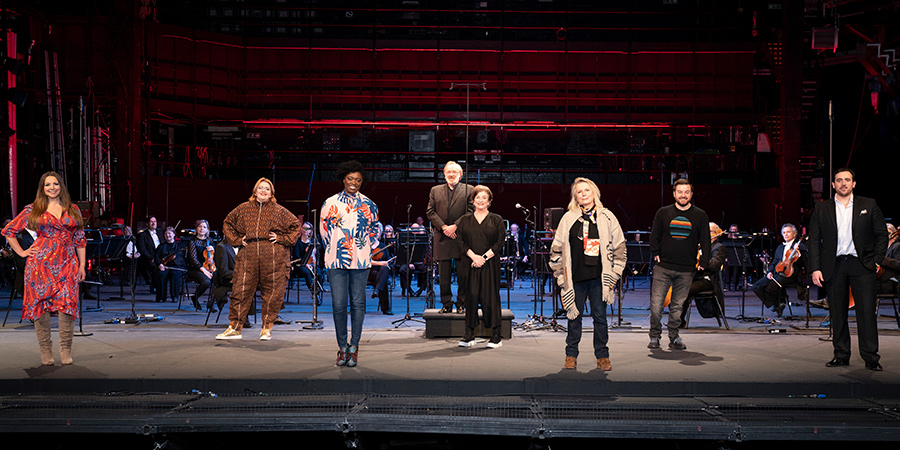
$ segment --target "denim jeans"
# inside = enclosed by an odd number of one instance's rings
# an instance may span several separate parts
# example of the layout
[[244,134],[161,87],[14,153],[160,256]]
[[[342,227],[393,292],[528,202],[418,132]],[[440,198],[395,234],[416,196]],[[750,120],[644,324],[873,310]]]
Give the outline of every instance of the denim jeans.
[[568,322],[565,352],[566,356],[577,357],[579,352],[578,348],[582,335],[582,320],[584,308],[587,299],[590,299],[590,306],[594,329],[593,338],[594,354],[597,359],[609,357],[608,340],[608,326],[606,314],[606,304],[602,299],[603,285],[601,277],[590,280],[574,283],[575,301],[579,314],[577,318]]
[[660,338],[662,333],[661,317],[666,295],[670,286],[673,288],[669,310],[667,325],[669,339],[674,340],[679,337],[679,327],[681,323],[681,313],[689,292],[693,277],[693,272],[679,272],[656,265],[653,270],[650,305],[651,315],[650,330],[649,334],[650,338]]
[[369,269],[327,269],[331,290],[334,326],[338,345],[342,349],[348,347],[347,336],[348,301],[350,308],[351,336],[349,346],[358,347],[361,335],[366,308],[365,291],[368,277]]

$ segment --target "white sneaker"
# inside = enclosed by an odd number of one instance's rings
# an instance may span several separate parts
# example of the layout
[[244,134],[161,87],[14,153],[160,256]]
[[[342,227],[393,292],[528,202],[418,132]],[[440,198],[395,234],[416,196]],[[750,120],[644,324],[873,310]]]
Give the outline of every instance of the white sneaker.
[[487,348],[492,348],[490,349],[498,348],[502,346],[502,341],[500,342],[495,343],[493,342],[488,342],[486,345]]
[[462,347],[466,348],[475,346],[475,342],[474,340],[468,341],[461,340],[458,344],[458,347]]
[[215,339],[220,340],[237,340],[242,339],[241,332],[242,331],[233,329],[231,325],[223,332],[217,335]]

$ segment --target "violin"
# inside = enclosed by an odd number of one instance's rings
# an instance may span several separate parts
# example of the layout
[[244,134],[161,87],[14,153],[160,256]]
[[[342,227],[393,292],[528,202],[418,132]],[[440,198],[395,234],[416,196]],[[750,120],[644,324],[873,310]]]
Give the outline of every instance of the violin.
[[161,259],[161,264],[165,266],[172,262],[176,257],[178,253],[185,251],[187,247],[182,247],[182,248],[173,253],[162,258]]
[[390,243],[389,245],[382,247],[380,247],[372,252],[372,257],[370,258],[374,261],[380,261],[384,259],[384,251],[394,245],[394,243]]
[[207,247],[203,252],[205,260],[202,266],[204,268],[210,272],[213,273],[217,270],[214,261],[214,249],[209,248]]
[[799,244],[808,237],[804,236],[797,242],[785,258],[776,265],[776,272],[782,273],[786,277],[791,277],[794,271],[793,264],[800,258],[801,254]]

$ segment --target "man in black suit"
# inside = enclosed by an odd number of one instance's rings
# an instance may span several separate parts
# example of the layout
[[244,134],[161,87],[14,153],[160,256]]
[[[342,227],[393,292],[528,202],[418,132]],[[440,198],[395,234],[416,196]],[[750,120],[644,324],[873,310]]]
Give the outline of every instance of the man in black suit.
[[812,272],[812,280],[817,286],[826,287],[832,317],[834,358],[825,364],[829,367],[849,365],[851,343],[848,322],[849,292],[853,291],[858,330],[859,350],[867,369],[878,371],[883,370],[879,362],[876,308],[876,264],[883,260],[887,246],[887,229],[883,214],[873,199],[852,195],[856,185],[855,174],[851,169],[841,168],[834,172],[832,186],[835,191],[835,197],[817,204],[810,221],[809,242],[809,268]]
[[160,275],[155,262],[157,255],[157,248],[161,243],[165,242],[164,234],[157,227],[157,219],[153,215],[147,218],[147,228],[138,233],[136,240],[137,249],[140,254],[137,262],[138,264],[137,269],[139,273],[149,273],[151,281],[151,292],[155,292],[156,288],[160,283]]
[[[778,246],[768,267],[766,275],[755,282],[752,287],[753,291],[766,307],[772,309],[780,318],[786,304],[785,293],[785,287],[797,287],[799,301],[809,301],[807,285],[801,281],[801,272],[807,266],[808,252],[807,247],[798,239],[796,227],[792,223],[787,223],[782,226],[781,232],[784,242]],[[784,272],[777,271],[777,265],[786,259],[796,255],[796,260],[792,265],[793,270],[791,276],[787,276]],[[798,254],[794,255],[795,250]]]
[[[451,273],[454,262],[459,263],[461,253],[456,237],[456,221],[465,214],[474,211],[471,195],[473,186],[459,182],[462,175],[462,167],[454,161],[449,161],[445,166],[443,171],[447,183],[433,187],[430,191],[426,214],[433,227],[433,259],[438,262],[438,271],[442,308],[440,313],[450,313],[452,309],[452,293],[450,285]],[[466,278],[457,272],[458,280],[457,303],[457,313],[463,313],[465,304]]]
[[233,286],[232,282],[236,253],[238,251],[224,240],[215,246],[214,261],[216,268],[212,281],[213,289],[213,298],[207,305],[208,310],[215,312],[216,310],[213,304],[213,299],[216,305],[220,309],[227,303],[227,294]]

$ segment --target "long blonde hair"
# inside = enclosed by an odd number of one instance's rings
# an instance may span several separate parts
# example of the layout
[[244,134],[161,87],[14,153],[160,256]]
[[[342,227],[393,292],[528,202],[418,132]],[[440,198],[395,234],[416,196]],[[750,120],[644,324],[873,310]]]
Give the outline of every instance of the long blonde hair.
[[577,177],[571,185],[571,198],[568,206],[568,210],[578,212],[582,211],[576,197],[576,186],[580,183],[585,183],[589,185],[592,190],[595,208],[599,209],[602,208],[602,204],[600,200],[600,191],[596,184],[590,179],[582,177]]
[[263,182],[267,182],[270,186],[271,194],[270,201],[274,203],[278,203],[275,197],[275,191],[274,184],[268,178],[262,177],[256,183],[253,188],[251,195],[249,199],[251,201],[256,200],[256,192],[259,186]]
[[33,208],[27,219],[27,228],[36,231],[38,230],[41,216],[46,212],[50,201],[44,191],[44,186],[47,178],[52,177],[56,178],[60,185],[59,201],[64,212],[68,212],[70,218],[76,221],[79,228],[83,228],[83,219],[79,208],[72,203],[69,193],[60,175],[55,172],[51,171],[43,174],[40,179],[35,199],[33,203]]

